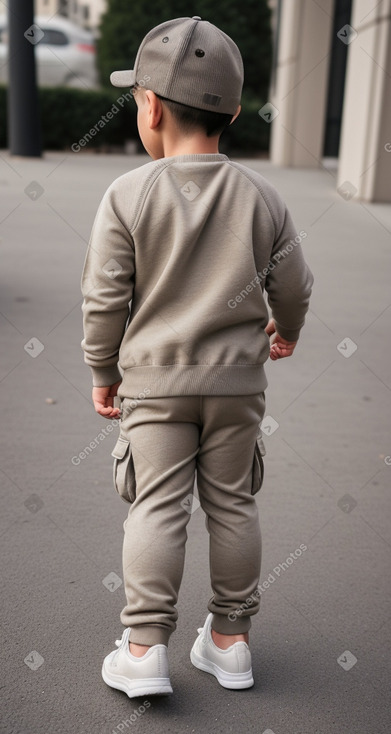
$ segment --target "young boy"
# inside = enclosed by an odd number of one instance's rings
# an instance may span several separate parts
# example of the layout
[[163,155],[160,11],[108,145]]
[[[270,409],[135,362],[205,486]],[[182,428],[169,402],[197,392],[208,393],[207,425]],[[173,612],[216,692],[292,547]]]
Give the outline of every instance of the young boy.
[[[242,56],[233,41],[213,25],[196,17],[170,20],[151,30],[140,45],[133,70],[115,72],[110,76],[114,86],[132,88],[138,109],[138,129],[144,146],[153,161],[116,179],[103,197],[93,228],[82,281],[85,338],[82,345],[93,376],[93,400],[96,411],[107,419],[121,418],[119,439],[114,450],[114,484],[121,496],[131,503],[124,527],[123,568],[126,602],[120,618],[125,628],[117,649],[105,658],[102,671],[104,682],[133,696],[172,692],[168,668],[167,645],[177,621],[176,603],[182,575],[195,476],[210,538],[210,570],[213,595],[208,604],[209,614],[191,650],[191,662],[198,668],[214,675],[222,686],[236,690],[253,686],[249,639],[250,617],[259,610],[261,539],[255,496],[262,484],[263,468],[260,424],[264,414],[265,360],[291,356],[305,319],[313,278],[304,260],[298,236],[286,206],[272,185],[258,174],[218,153],[219,134],[239,115],[243,75]],[[265,289],[271,311],[270,321],[263,294]],[[116,394],[121,398],[121,410],[113,405]]]

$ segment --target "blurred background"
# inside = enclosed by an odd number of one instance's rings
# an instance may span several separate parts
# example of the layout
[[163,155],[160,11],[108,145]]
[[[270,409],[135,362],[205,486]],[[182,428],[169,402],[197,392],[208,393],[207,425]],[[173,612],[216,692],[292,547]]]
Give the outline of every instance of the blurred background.
[[[43,147],[52,150],[65,150],[82,137],[116,102],[121,92],[110,85],[110,73],[115,69],[132,68],[140,42],[151,27],[171,18],[198,15],[216,24],[235,38],[243,55],[246,71],[242,118],[237,128],[229,131],[224,140],[225,149],[247,150],[252,149],[255,153],[268,150],[269,125],[261,125],[256,111],[266,102],[272,62],[272,12],[266,0],[233,0],[218,4],[210,0],[154,0],[148,3],[147,11],[142,0],[35,0],[35,23],[42,30],[43,36],[35,45],[35,50]],[[138,138],[136,124],[136,107],[131,99],[116,112],[115,118],[94,137],[86,147],[88,151],[116,152],[142,150]],[[8,71],[7,14],[0,18],[0,107],[0,148],[7,147],[6,124],[6,88]]]
[[[142,0],[35,0],[34,12],[40,38],[34,42],[39,89],[39,112],[43,147],[47,150],[69,150],[118,100],[118,90],[112,88],[109,79],[111,70],[132,67],[140,41],[151,27],[170,18],[197,14],[215,24],[235,39],[244,58],[245,76],[241,116],[223,136],[221,150],[229,154],[268,157],[278,165],[316,167],[326,158],[339,162],[338,183],[350,182],[346,196],[358,196],[369,201],[390,201],[391,191],[387,177],[388,159],[384,154],[384,136],[391,123],[390,54],[390,20],[386,2],[368,3],[363,0],[334,0],[293,2],[289,0],[227,0],[223,3],[205,0],[151,0],[146,11]],[[84,152],[143,152],[137,134],[135,105],[129,100],[117,109],[109,125],[105,125],[83,147]],[[7,92],[9,57],[7,14],[0,15],[0,148],[7,148]],[[363,172],[368,163],[371,170]]]
[[[310,0],[225,0],[224,4],[209,0],[151,0],[146,13],[144,2],[136,0],[36,0],[34,8],[38,33],[33,40],[39,88],[39,115],[43,147],[47,150],[68,150],[115,105],[113,118],[83,145],[83,152],[143,152],[137,135],[135,106],[130,99],[118,107],[118,90],[111,88],[109,78],[111,70],[132,67],[140,41],[151,27],[169,18],[196,14],[216,24],[235,39],[244,58],[245,78],[241,117],[223,136],[221,150],[227,154],[269,157],[275,164],[298,167],[318,167],[327,159],[339,167],[338,184],[351,183],[344,196],[357,196],[370,201],[390,201],[391,189],[387,180],[388,156],[384,156],[384,136],[391,123],[390,29],[389,2],[369,3],[364,0],[325,0],[321,3]],[[0,17],[0,148],[7,148],[7,87],[9,72],[9,39],[6,11]]]

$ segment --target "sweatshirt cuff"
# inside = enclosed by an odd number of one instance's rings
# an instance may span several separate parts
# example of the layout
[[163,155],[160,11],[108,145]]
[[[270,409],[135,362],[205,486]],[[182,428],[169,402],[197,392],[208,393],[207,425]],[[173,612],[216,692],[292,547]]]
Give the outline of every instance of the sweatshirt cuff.
[[120,373],[117,365],[113,365],[108,367],[91,367],[92,377],[93,383],[93,387],[105,387],[114,385],[114,384],[122,381],[122,377]]
[[285,328],[279,324],[276,320],[274,320],[276,332],[284,339],[294,342],[298,341],[301,329],[302,328],[290,330]]

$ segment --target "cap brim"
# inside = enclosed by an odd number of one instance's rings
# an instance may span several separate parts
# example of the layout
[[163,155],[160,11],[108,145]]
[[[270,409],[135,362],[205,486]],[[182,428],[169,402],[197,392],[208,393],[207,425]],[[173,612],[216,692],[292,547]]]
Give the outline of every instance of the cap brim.
[[134,70],[125,70],[121,71],[114,71],[110,76],[110,80],[112,85],[116,87],[133,87],[136,83],[135,73]]

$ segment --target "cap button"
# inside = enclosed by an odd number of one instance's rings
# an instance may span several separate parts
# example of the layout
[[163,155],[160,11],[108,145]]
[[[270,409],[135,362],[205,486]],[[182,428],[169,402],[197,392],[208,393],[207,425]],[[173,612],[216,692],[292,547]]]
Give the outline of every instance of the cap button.
[[197,16],[193,16],[192,19],[200,21],[201,19],[201,17]]

